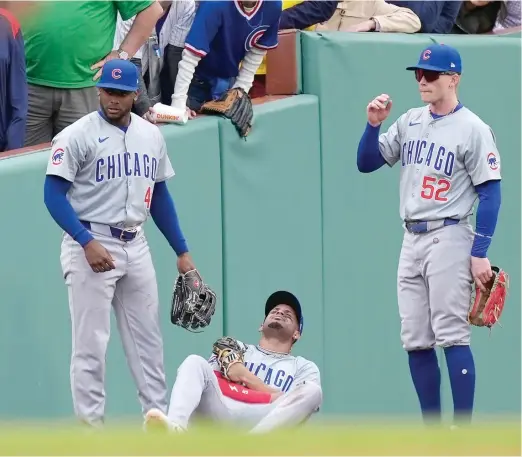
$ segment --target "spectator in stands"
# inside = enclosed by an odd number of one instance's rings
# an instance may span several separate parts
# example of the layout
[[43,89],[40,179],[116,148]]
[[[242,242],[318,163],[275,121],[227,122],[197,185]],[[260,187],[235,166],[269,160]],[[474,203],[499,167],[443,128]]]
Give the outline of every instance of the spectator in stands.
[[286,29],[309,30],[316,24],[328,21],[336,11],[338,3],[337,1],[324,1],[326,0],[314,1],[308,0],[306,1],[283,1],[283,9],[279,27],[281,30]]
[[14,15],[0,4],[0,152],[16,149],[23,147],[27,115],[27,87],[23,35],[18,21]]
[[472,0],[465,0],[462,4],[458,13],[452,33],[461,34],[479,34],[490,33],[495,26],[502,2],[498,1],[488,2],[490,1]]
[[[310,0],[302,1],[289,0],[282,2],[282,10],[279,26],[280,30],[288,29],[307,30],[312,30],[312,26],[322,22],[328,21],[334,13],[337,7],[338,1],[327,1],[323,0],[315,1]],[[266,57],[259,67],[255,77],[250,93],[251,98],[262,97],[266,95],[265,89],[266,61]]]
[[421,27],[421,22],[419,18],[412,10],[387,3],[383,0],[348,0],[339,2],[336,10],[331,19],[326,22],[317,25],[315,29],[317,31],[371,32],[383,32],[414,33],[419,31]]
[[238,0],[222,1],[200,1],[195,15],[193,24],[188,34],[177,74],[171,106],[181,110],[186,109],[191,120],[205,102],[220,97],[224,92],[233,87],[239,87],[248,93],[252,86],[255,75],[268,49],[275,48],[278,44],[278,32],[282,5],[282,1],[265,0],[243,1]]
[[[80,0],[76,1],[60,1],[38,2],[39,8],[22,22],[26,50],[27,78],[29,85],[28,97],[29,105],[25,146],[48,142],[61,130],[98,107],[98,98],[95,84],[101,73],[101,68],[106,61],[116,58],[128,59],[134,56],[149,37],[156,22],[162,13],[162,8],[156,0],[93,1]],[[133,25],[117,51],[112,51],[116,25],[116,11],[119,11],[124,21],[136,16]]]
[[161,102],[167,105],[171,105],[175,82],[178,72],[178,65],[181,60],[186,38],[194,20],[197,6],[200,2],[193,0],[175,0],[169,5],[162,22],[158,24],[156,29],[158,34],[160,47],[163,60],[160,76],[161,88]]
[[[503,0],[499,2],[499,8],[492,31],[495,32],[501,31],[507,28],[517,27],[521,27],[521,0]],[[469,3],[474,7],[482,8],[494,2],[482,0],[469,0]]]
[[414,12],[419,18],[421,22],[420,33],[429,33],[446,34],[451,33],[462,2],[455,0],[439,1],[441,0],[415,0],[411,1],[393,0],[388,0],[388,3],[401,7],[408,8]]
[[[130,60],[135,64],[138,70],[139,84],[139,89],[137,99],[133,105],[132,112],[142,117],[147,118],[151,104],[144,81],[142,71],[143,70],[142,63],[142,58],[147,47],[145,43]],[[131,28],[136,16],[124,21],[121,17],[120,13],[118,11],[117,18],[116,30],[114,39],[113,50],[116,51],[120,48],[123,41],[129,32]]]

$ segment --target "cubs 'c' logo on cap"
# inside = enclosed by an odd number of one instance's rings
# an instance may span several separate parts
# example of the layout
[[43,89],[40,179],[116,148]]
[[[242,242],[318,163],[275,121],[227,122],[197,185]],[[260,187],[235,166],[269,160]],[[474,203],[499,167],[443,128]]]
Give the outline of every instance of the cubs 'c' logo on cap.
[[429,50],[424,51],[423,55],[422,53],[422,58],[423,60],[427,60],[429,59],[431,54],[431,50],[427,49]]
[[489,153],[487,157],[487,161],[490,168],[490,169],[495,171],[496,170],[499,168],[499,162],[495,154],[493,153]]
[[59,148],[55,150],[52,155],[52,164],[55,165],[60,165],[63,161],[64,154],[64,150],[61,148]]
[[121,79],[121,73],[122,73],[121,69],[114,69],[113,71],[112,69],[112,74],[111,74],[113,79]]

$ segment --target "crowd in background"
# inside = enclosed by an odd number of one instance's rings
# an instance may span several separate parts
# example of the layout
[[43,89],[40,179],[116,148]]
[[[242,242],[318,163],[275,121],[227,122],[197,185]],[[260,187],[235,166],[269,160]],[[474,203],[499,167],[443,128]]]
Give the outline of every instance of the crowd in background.
[[[104,2],[79,0],[71,2],[0,2],[0,152],[47,143],[61,130],[86,114],[98,109],[98,98],[95,85],[104,63],[110,58],[128,58],[140,68],[140,92],[133,109],[136,114],[148,118],[152,106],[159,101],[170,106],[185,41],[200,2],[193,0],[158,1],[146,0]],[[506,28],[521,27],[520,0],[486,1],[482,0],[450,1],[431,0],[397,1],[374,0],[308,1],[284,1],[279,27],[285,29],[349,32],[472,34],[495,33]],[[252,97],[264,96],[264,75],[267,71],[264,60],[258,70],[250,93]]]

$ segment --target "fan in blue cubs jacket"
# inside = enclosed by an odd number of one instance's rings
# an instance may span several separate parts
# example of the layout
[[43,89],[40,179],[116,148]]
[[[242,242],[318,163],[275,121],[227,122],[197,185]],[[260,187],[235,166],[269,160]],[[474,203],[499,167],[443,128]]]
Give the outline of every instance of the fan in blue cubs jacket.
[[177,76],[171,105],[179,109],[190,108],[192,118],[205,102],[217,99],[231,88],[242,88],[247,94],[251,87],[255,74],[268,49],[275,48],[278,44],[279,21],[282,9],[282,1],[263,0],[253,1],[241,1],[237,0],[227,1],[205,0],[200,2],[191,30],[187,36]]

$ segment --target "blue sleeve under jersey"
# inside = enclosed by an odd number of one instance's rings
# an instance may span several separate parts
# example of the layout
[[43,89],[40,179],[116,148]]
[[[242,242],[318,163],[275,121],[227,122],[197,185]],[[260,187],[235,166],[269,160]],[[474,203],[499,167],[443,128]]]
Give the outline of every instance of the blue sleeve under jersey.
[[79,220],[67,197],[67,193],[71,187],[72,183],[59,176],[51,175],[47,175],[44,184],[44,202],[50,214],[58,225],[76,241],[83,247],[94,238]]
[[173,199],[168,190],[166,182],[163,181],[155,184],[150,210],[150,214],[156,225],[178,256],[188,252],[187,244],[182,232]]
[[357,166],[359,171],[363,173],[369,173],[377,170],[387,163],[380,152],[379,143],[379,136],[380,126],[374,127],[367,123],[366,128],[360,140],[357,152]]
[[501,203],[501,191],[500,180],[490,180],[474,187],[479,195],[479,203],[477,208],[476,221],[475,236],[472,248],[471,255],[475,257],[487,258],[487,251],[490,245],[496,226]]
[[204,57],[210,50],[210,45],[222,25],[222,20],[223,8],[226,7],[226,2],[214,1],[202,1],[197,8],[193,23],[187,36],[185,42],[185,47],[200,57]]

